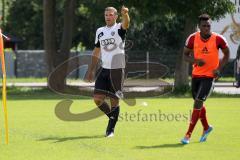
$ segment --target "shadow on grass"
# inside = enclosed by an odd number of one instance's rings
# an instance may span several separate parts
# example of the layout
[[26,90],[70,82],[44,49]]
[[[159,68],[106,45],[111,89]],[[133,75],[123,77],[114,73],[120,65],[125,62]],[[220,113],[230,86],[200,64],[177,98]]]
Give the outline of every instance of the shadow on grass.
[[37,141],[56,141],[52,143],[57,143],[69,141],[75,140],[86,139],[91,139],[104,138],[104,135],[96,135],[94,136],[84,136],[70,137],[61,138],[59,137],[52,137],[40,139]]
[[134,148],[139,149],[151,149],[166,148],[175,148],[182,147],[186,146],[180,143],[175,143],[177,144],[164,144],[160,145],[148,146],[137,146]]

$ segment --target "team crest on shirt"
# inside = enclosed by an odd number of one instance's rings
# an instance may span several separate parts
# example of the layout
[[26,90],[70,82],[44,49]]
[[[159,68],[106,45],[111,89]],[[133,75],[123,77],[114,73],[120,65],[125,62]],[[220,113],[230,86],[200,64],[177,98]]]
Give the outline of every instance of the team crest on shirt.
[[206,46],[202,49],[202,53],[204,54],[208,54],[209,52]]
[[100,37],[101,37],[105,34],[102,32],[98,35],[98,39],[100,39]]
[[114,30],[113,32],[112,30],[111,35],[114,36],[115,34]]

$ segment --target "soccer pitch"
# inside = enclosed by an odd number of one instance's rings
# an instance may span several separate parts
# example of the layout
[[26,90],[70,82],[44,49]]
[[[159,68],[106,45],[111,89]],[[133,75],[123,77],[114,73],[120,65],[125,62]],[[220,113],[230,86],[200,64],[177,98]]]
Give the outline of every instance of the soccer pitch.
[[[44,99],[29,96],[22,99],[9,98],[8,102],[10,142],[8,146],[4,142],[3,114],[1,110],[0,117],[1,130],[0,153],[0,160],[26,160],[30,159],[39,160],[66,160],[75,160],[79,159],[88,160],[110,160],[114,159],[119,160],[154,160],[158,159],[171,160],[199,159],[210,160],[214,159],[221,160],[237,160],[240,156],[240,130],[239,126],[240,118],[240,103],[239,98],[208,98],[206,105],[209,123],[213,125],[214,130],[208,138],[207,142],[203,143],[198,143],[202,130],[201,123],[198,122],[189,145],[182,145],[179,143],[187,128],[192,106],[192,98],[155,98],[137,99],[137,105],[132,108],[121,102],[121,114],[115,132],[115,137],[111,138],[105,138],[104,135],[107,122],[107,118],[103,116],[93,120],[83,122],[79,121],[73,122],[68,122],[60,120],[55,116],[54,110],[56,105],[61,99],[55,98]],[[77,113],[87,111],[95,107],[92,99],[75,99],[70,112]]]

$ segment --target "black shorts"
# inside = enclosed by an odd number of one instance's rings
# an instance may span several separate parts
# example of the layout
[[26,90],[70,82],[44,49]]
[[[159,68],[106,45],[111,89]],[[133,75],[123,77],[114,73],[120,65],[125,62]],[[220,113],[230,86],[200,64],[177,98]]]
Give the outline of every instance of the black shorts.
[[117,95],[122,94],[122,90],[124,79],[124,70],[123,68],[117,69],[110,69],[100,68],[97,73],[97,77],[95,83],[94,94],[103,94],[112,98],[116,98],[116,99],[120,98],[116,95],[117,92]]
[[198,100],[205,101],[208,96],[211,92],[213,88],[213,78],[199,77],[201,78],[192,78],[192,96],[194,100]]

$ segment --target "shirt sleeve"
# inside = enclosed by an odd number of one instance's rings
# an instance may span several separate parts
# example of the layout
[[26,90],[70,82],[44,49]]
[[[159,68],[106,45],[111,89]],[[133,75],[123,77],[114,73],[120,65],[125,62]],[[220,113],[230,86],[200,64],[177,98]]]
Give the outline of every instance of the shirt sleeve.
[[227,44],[226,38],[221,35],[217,35],[216,39],[217,47],[223,49],[224,49],[228,47],[228,42]]
[[98,29],[96,32],[95,41],[95,45],[94,46],[98,48],[100,48],[100,46],[99,35],[102,34],[98,32]]
[[126,30],[122,28],[122,24],[121,23],[117,24],[119,25],[118,28],[119,26],[118,33],[119,35],[124,42],[125,39],[127,30]]
[[237,51],[237,53],[236,58],[239,59],[240,57],[240,46],[239,44]]
[[195,34],[191,34],[187,39],[185,43],[185,47],[190,48],[188,49],[193,49],[194,48],[194,44]]

